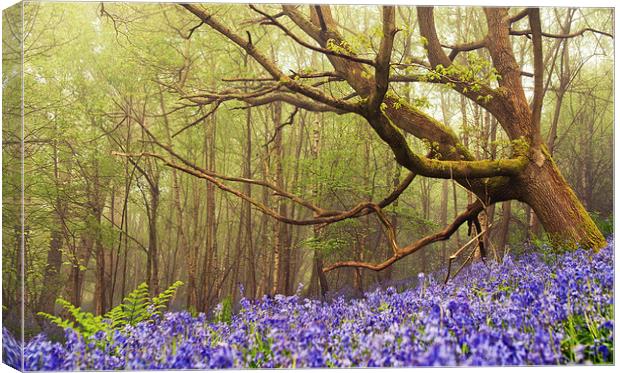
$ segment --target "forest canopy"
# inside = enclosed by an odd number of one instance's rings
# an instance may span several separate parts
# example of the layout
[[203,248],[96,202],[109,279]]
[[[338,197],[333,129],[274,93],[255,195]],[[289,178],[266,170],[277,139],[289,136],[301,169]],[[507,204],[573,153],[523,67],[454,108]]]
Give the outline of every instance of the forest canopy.
[[[334,293],[358,294],[375,286],[450,267],[454,273],[461,265],[480,260],[501,261],[507,252],[581,247],[598,251],[613,228],[613,9],[598,8],[511,8],[376,6],[102,3],[26,3],[24,7],[24,51],[12,47],[20,26],[3,17],[4,92],[24,80],[24,227],[25,305],[29,314],[54,313],[58,297],[102,315],[145,281],[154,295],[181,279],[177,306],[206,312],[225,299],[257,298],[265,294],[293,294],[302,283],[304,295],[321,298]],[[20,303],[20,175],[19,96],[3,95],[3,303],[10,309]]]

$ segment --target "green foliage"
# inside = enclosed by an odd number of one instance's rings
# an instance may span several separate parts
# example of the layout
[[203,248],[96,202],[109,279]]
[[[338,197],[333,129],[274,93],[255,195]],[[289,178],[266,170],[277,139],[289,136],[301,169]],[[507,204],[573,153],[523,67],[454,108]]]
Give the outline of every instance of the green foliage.
[[601,232],[606,237],[614,233],[614,226],[613,215],[604,216],[597,212],[591,212],[590,215]]
[[[483,85],[490,85],[497,82],[501,78],[496,69],[492,67],[491,62],[474,54],[469,54],[467,64],[460,64],[456,62],[447,67],[440,64],[426,73],[423,80],[431,82],[445,80],[445,85],[453,89],[457,83],[465,85],[463,89],[463,93],[471,92],[480,92]],[[492,99],[492,95],[480,95],[477,99],[486,103]]]
[[183,281],[176,281],[171,285],[164,291],[152,299],[151,304],[154,312],[161,314],[165,311],[170,301],[174,296],[179,287],[183,285]]
[[531,243],[537,252],[541,254],[544,262],[550,264],[555,263],[560,255],[565,249],[557,246],[553,242],[550,236],[545,233],[543,233],[539,236],[531,238]]
[[301,245],[305,245],[314,250],[319,251],[327,255],[338,252],[346,248],[350,243],[345,239],[337,237],[333,238],[321,237],[311,237],[301,242]]
[[327,42],[327,49],[328,49],[334,52],[346,55],[350,55],[354,54],[354,52],[351,45],[345,40],[343,40],[339,43],[334,39],[329,39]]
[[90,312],[84,311],[61,298],[56,301],[71,316],[72,320],[63,319],[63,318],[43,312],[37,313],[62,329],[70,328],[74,330],[84,338],[88,338],[100,331],[108,333],[114,330],[122,330],[128,325],[134,325],[140,322],[148,320],[154,315],[161,315],[165,310],[178,289],[184,283],[177,281],[161,293],[151,299],[149,296],[148,284],[144,283],[140,284],[135,290],[128,294],[122,303],[113,308],[103,316],[96,316]]
[[39,312],[38,314],[63,329],[70,328],[76,331],[81,335],[86,338],[90,337],[99,331],[107,331],[110,329],[110,325],[103,321],[103,316],[96,316],[89,312],[83,311],[66,300],[60,298],[55,301],[72,317],[74,321],[64,319],[60,317],[43,312]]
[[214,321],[217,322],[230,324],[232,321],[232,296],[228,295],[230,296],[225,297],[215,310],[215,314]]
[[252,348],[248,350],[246,356],[249,356],[250,360],[249,364],[250,368],[261,368],[264,362],[271,360],[273,352],[271,346],[273,343],[273,338],[267,337],[262,336],[256,329],[254,325],[251,325],[251,333],[254,337],[255,340]]
[[[607,328],[597,328],[596,323],[591,320],[591,314],[585,310],[583,314],[570,314],[564,324],[565,336],[561,343],[561,348],[563,355],[573,362],[589,361],[593,363],[613,363],[614,348],[613,343],[612,331]],[[600,317],[604,319],[613,319],[613,304],[602,310]],[[601,352],[605,347],[609,352],[606,357]]]

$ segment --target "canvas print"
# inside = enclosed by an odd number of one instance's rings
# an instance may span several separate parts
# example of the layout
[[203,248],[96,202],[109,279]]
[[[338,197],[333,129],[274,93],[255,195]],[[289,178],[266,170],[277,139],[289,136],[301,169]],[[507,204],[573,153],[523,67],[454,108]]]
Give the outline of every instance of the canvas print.
[[563,365],[614,364],[614,240],[613,236],[614,8],[440,6],[395,4],[355,5],[116,2],[26,2],[2,11],[2,362],[22,371],[183,369]]

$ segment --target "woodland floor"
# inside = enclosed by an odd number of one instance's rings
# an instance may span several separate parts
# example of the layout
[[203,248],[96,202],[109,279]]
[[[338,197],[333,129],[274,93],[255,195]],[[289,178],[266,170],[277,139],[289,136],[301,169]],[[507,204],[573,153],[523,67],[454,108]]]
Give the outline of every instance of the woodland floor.
[[[507,257],[502,264],[474,264],[444,286],[443,274],[420,275],[416,285],[404,288],[391,287],[367,293],[360,299],[338,298],[329,302],[306,299],[299,296],[264,298],[259,301],[241,300],[240,312],[212,321],[203,314],[195,317],[186,312],[172,312],[110,333],[100,332],[85,340],[69,328],[64,343],[48,341],[42,334],[28,342],[24,350],[25,370],[104,369],[150,369],[272,367],[429,366],[484,365],[530,365],[584,363],[613,363],[613,325],[614,243],[610,237],[608,246],[595,255],[581,250],[563,254],[546,253],[527,254],[517,258]],[[3,334],[3,361],[11,366],[19,365],[19,346],[5,328]]]

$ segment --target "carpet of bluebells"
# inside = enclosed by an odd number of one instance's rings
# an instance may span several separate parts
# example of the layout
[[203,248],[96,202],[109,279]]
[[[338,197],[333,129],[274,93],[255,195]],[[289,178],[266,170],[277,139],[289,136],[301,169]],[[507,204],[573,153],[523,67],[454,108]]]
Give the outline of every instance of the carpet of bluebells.
[[[25,370],[230,368],[253,367],[314,367],[518,365],[613,363],[613,288],[614,284],[613,243],[611,239],[608,246],[595,255],[581,250],[552,257],[539,254],[526,254],[516,259],[508,256],[502,264],[478,263],[471,266],[444,286],[441,275],[419,275],[419,281],[407,288],[390,287],[369,292],[361,299],[345,299],[340,297],[328,302],[306,299],[297,295],[268,297],[255,301],[244,299],[230,322],[212,322],[203,314],[193,318],[188,312],[167,313],[110,335],[100,332],[87,341],[68,328],[64,342],[51,342],[42,334],[28,341],[23,350]],[[8,365],[19,366],[19,345],[7,331],[3,330],[3,359]]]

